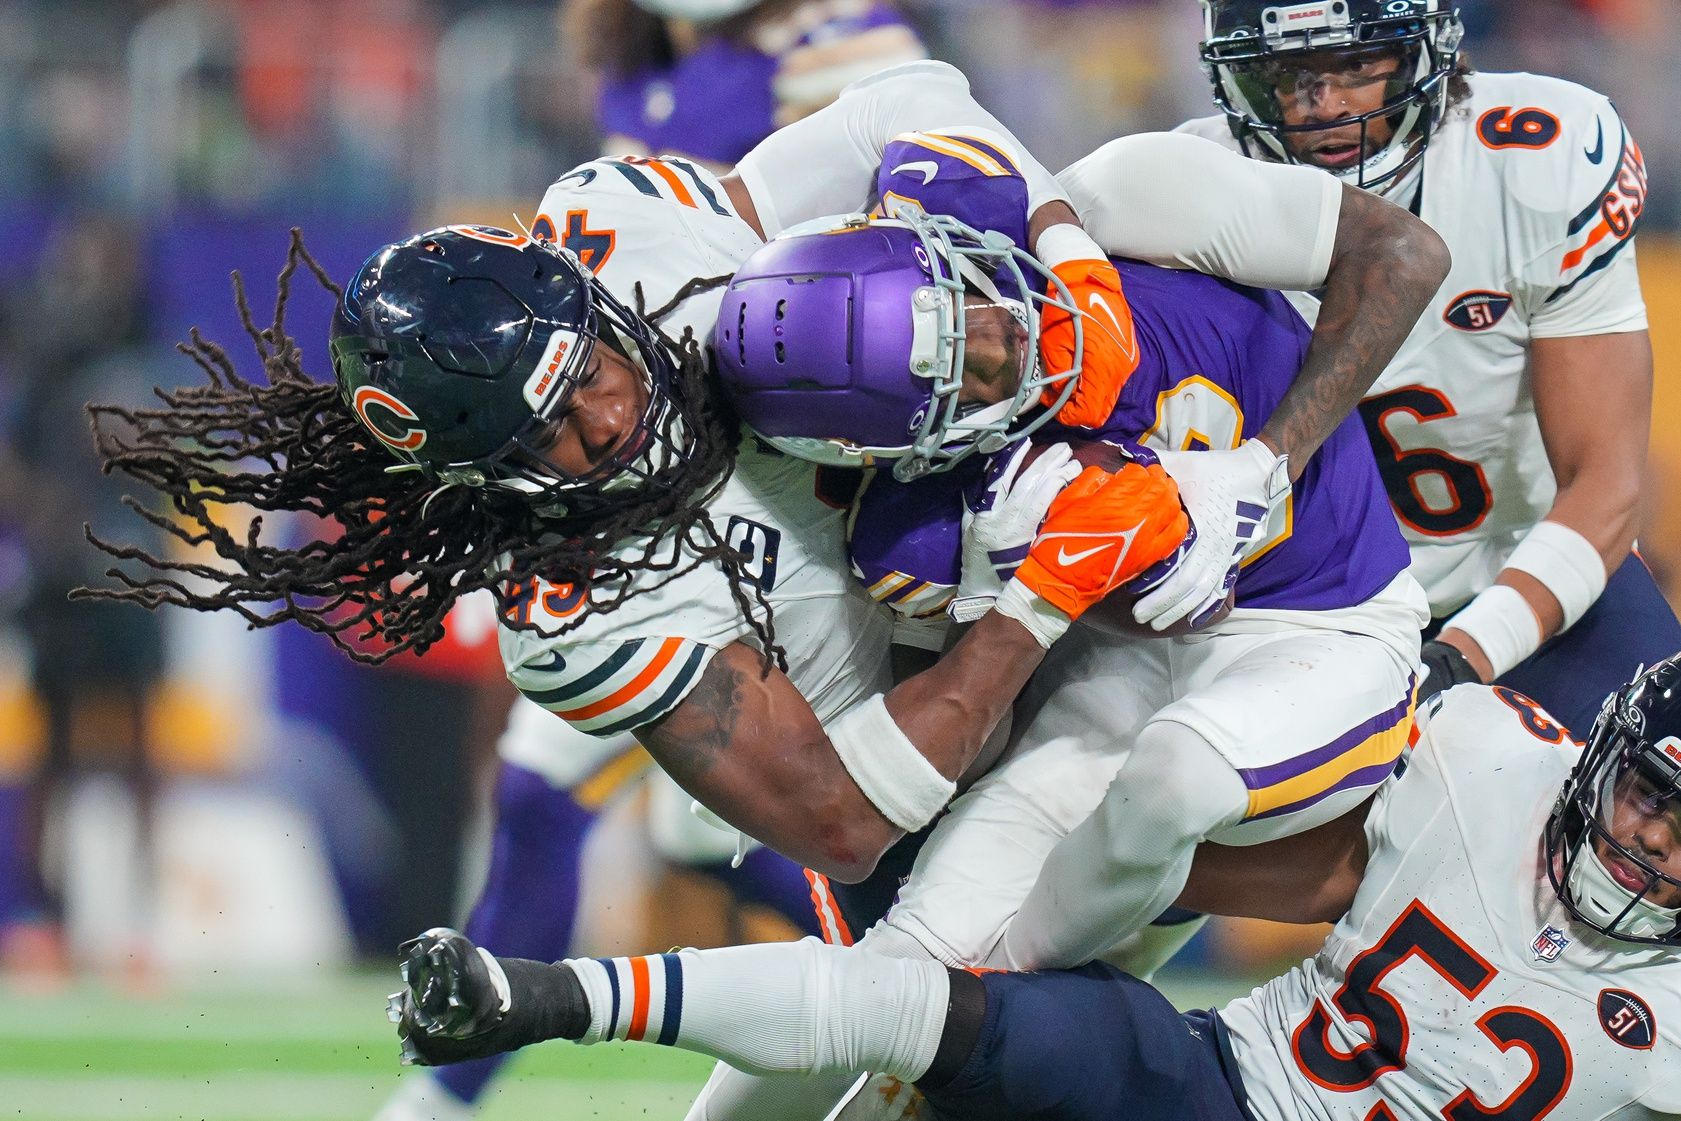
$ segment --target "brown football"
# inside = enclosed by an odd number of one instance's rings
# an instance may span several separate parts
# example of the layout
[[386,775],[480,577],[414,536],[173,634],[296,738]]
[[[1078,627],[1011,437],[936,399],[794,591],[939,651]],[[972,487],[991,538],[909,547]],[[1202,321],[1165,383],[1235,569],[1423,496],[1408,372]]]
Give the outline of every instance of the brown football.
[[[1082,619],[1105,631],[1139,637],[1167,637],[1191,633],[1192,629],[1187,622],[1182,621],[1162,631],[1153,630],[1149,625],[1136,622],[1132,613],[1136,596],[1123,586],[1110,594],[1106,599],[1086,612]],[[1070,440],[1037,441],[1029,451],[1024,465],[1031,463],[1044,448],[1056,443],[1068,443],[1075,459],[1084,466],[1096,466],[1115,472],[1131,460],[1116,446],[1100,440]],[[1234,595],[1229,593],[1223,606],[1205,623],[1204,627],[1225,617],[1233,607]]]

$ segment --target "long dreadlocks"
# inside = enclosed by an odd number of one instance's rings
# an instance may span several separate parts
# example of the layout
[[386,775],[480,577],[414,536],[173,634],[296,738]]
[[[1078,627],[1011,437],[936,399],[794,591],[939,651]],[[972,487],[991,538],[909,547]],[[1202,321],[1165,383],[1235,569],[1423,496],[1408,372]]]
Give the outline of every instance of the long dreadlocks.
[[[242,378],[225,350],[195,330],[179,348],[202,369],[208,384],[153,391],[164,407],[135,409],[97,403],[87,406],[104,472],[120,471],[164,496],[174,514],[155,513],[127,495],[124,503],[189,549],[211,546],[222,563],[164,557],[84,531],[91,544],[119,560],[140,562],[146,572],[106,571],[121,586],[77,589],[71,597],[238,612],[255,629],[291,620],[327,636],[354,660],[377,664],[405,651],[423,652],[443,635],[445,615],[458,597],[489,587],[507,624],[525,630],[510,602],[535,578],[583,583],[591,610],[606,611],[704,564],[717,563],[765,652],[766,665],[782,661],[766,596],[746,570],[746,556],[725,541],[706,509],[734,468],[741,425],[713,385],[705,356],[688,327],[678,341],[659,335],[679,358],[673,400],[696,452],[670,469],[669,476],[588,517],[548,516],[529,500],[499,489],[444,485],[421,470],[396,471],[331,383],[319,383],[303,372],[300,348],[283,327],[292,279],[301,262],[336,299],[343,293],[315,260],[294,228],[270,326],[256,327],[241,276],[232,278],[238,312],[263,368],[262,381]],[[325,520],[337,529],[291,547],[263,539],[263,512],[299,513]],[[636,313],[654,325],[692,295],[728,282],[722,277],[691,281],[660,309],[646,314],[638,285]],[[227,528],[238,506],[259,511],[242,535]],[[666,572],[665,578],[632,586],[635,573]]]

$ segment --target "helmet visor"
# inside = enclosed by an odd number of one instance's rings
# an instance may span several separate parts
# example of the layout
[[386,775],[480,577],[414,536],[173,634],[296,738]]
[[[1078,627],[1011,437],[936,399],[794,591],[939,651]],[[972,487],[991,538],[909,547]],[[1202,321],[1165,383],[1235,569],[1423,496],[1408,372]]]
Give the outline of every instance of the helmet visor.
[[[1403,47],[1388,45],[1354,50],[1277,52],[1248,61],[1227,63],[1228,77],[1258,122],[1280,128],[1318,128],[1344,124],[1365,114],[1391,112],[1403,107],[1417,77],[1420,44]],[[1326,112],[1340,106],[1346,109],[1331,119]]]
[[1617,764],[1606,768],[1592,796],[1592,847],[1615,881],[1638,900],[1666,910],[1681,907],[1681,772],[1663,764],[1653,748],[1622,732],[1614,748]]

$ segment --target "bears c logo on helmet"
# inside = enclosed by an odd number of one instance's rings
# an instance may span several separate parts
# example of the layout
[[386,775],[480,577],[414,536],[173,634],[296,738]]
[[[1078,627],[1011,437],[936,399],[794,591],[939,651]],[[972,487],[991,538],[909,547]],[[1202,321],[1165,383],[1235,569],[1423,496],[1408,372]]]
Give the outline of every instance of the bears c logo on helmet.
[[377,423],[370,411],[370,406],[378,406],[397,420],[405,422],[419,421],[418,415],[404,403],[387,391],[371,386],[365,385],[357,388],[353,396],[352,404],[362,422],[379,440],[395,449],[413,452],[423,446],[427,439],[427,432],[422,428],[411,424],[395,432]]

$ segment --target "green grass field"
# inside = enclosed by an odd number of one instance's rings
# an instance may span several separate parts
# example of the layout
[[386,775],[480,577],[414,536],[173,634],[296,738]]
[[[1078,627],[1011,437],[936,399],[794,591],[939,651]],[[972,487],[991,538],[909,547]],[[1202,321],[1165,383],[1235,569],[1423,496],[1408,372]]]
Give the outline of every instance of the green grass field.
[[[394,986],[385,976],[360,972],[283,995],[271,991],[198,988],[145,996],[118,993],[103,984],[85,983],[49,995],[0,987],[0,1121],[367,1121],[399,1078],[395,1036],[383,1017],[384,993]],[[554,1044],[519,1054],[485,1100],[484,1121],[679,1119],[712,1065],[708,1058],[651,1046],[606,1046],[586,1049]],[[1231,981],[1179,978],[1164,986],[1182,1008],[1215,1003],[1248,987]]]

